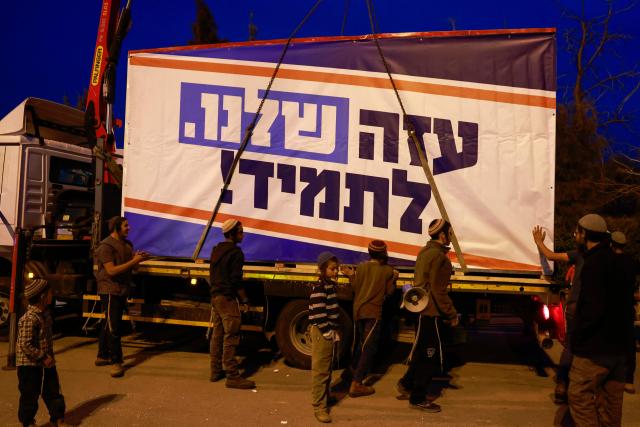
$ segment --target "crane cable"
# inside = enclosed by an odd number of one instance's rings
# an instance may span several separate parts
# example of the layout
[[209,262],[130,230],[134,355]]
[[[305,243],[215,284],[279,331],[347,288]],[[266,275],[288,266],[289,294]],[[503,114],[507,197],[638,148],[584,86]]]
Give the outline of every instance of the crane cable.
[[340,35],[343,36],[347,20],[349,9],[349,4],[350,0],[344,0],[344,4],[343,17],[342,22]]
[[416,134],[415,127],[407,114],[395,82],[392,76],[389,65],[382,51],[378,38],[376,30],[377,24],[372,4],[372,0],[365,0],[367,6],[372,35],[373,40],[390,82],[401,109],[404,123],[409,135],[415,146],[424,172],[439,210],[442,217],[451,224],[451,242],[454,248],[458,262],[464,273],[468,270],[465,260],[455,233],[453,225],[449,217],[437,187],[432,173],[429,167],[423,147]]
[[258,108],[251,122],[245,130],[244,136],[228,172],[211,216],[201,235],[193,254],[191,258],[195,261],[198,257],[208,234],[221,206],[223,198],[231,182],[232,177],[242,154],[245,150],[251,137],[261,111],[270,91],[279,69],[282,63],[293,38],[315,11],[323,0],[317,0],[307,14],[289,36],[274,70]]

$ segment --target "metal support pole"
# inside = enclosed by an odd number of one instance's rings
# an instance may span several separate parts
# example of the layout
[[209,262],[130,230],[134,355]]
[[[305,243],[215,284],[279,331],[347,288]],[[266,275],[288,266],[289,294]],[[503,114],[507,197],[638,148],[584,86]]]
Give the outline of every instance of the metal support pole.
[[3,369],[6,370],[12,370],[16,368],[16,353],[17,331],[17,313],[11,312],[9,315],[9,345],[7,357],[7,362]]
[[235,170],[239,162],[241,154],[242,154],[248,144],[253,132],[253,122],[247,128],[240,146],[235,156],[229,171],[224,180],[223,186],[211,216],[206,225],[202,233],[192,256],[193,261],[197,259],[204,244],[213,223],[220,209],[224,195],[228,189]]
[[[104,193],[105,163],[103,157],[95,155],[95,171],[94,194],[94,215],[92,235],[92,255],[103,237],[103,231],[102,216],[104,200]],[[105,143],[105,138],[101,137],[97,139],[95,149],[99,152],[104,151]]]
[[23,286],[24,246],[23,232],[21,228],[16,228],[14,236],[14,241],[12,259],[12,265],[9,308],[10,312],[9,327],[9,347],[7,357],[7,363],[4,369],[15,369],[16,365],[16,351],[18,318],[20,314],[20,303],[16,300],[22,293]]
[[433,176],[426,160],[426,156],[416,135],[415,128],[408,116],[393,77],[388,63],[384,55],[377,36],[376,29],[377,25],[373,8],[372,0],[366,0],[370,23],[374,42],[381,60],[384,66],[393,90],[403,114],[403,119],[409,134],[417,150],[422,167],[442,217],[451,224],[451,241],[454,247],[458,262],[465,273],[467,272],[467,267],[455,233],[453,224],[448,215],[438,190]]
[[[408,129],[408,133],[414,144],[418,153],[420,161],[422,167],[428,182],[431,187],[432,194],[435,199],[442,218],[451,223],[433,176],[427,162],[426,156],[418,139],[413,125],[410,121],[405,120]],[[453,226],[451,226],[451,242],[454,248],[458,262],[463,272],[467,273],[467,267]]]
[[203,231],[192,255],[192,259],[196,261],[212,225],[215,220],[221,205],[223,197],[228,188],[237,165],[252,135],[264,104],[267,99],[274,81],[293,38],[309,18],[315,11],[323,0],[316,0],[316,2],[303,19],[294,30],[288,39],[273,72],[270,80],[264,92],[264,95],[253,118],[251,123],[247,126],[242,142],[239,147],[227,176],[224,179],[224,183],[211,216]]

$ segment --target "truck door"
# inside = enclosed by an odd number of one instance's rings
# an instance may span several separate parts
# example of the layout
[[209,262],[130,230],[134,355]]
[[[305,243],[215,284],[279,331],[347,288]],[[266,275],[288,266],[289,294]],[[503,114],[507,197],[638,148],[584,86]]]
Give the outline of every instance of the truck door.
[[[89,209],[92,201],[89,192],[93,183],[91,158],[85,155],[48,150],[38,147],[28,147],[25,151],[25,171],[22,200],[22,227],[31,227],[45,224],[45,217],[48,212],[54,216],[53,221],[59,220],[63,217],[68,221],[73,216],[86,215],[90,212],[74,212],[67,218],[63,212],[67,209],[82,207],[83,211]],[[62,202],[66,206],[59,206]],[[55,238],[55,236],[46,236],[50,238]]]
[[25,149],[24,166],[26,171],[23,184],[22,207],[23,205],[21,226],[23,228],[36,226],[44,224],[44,215],[46,206],[45,157],[44,149],[30,147]]
[[0,145],[0,248],[1,256],[7,259],[11,257],[13,242],[15,228],[17,224],[17,205],[18,201],[17,192],[19,184],[19,161],[20,147],[17,145]]
[[36,227],[29,242],[28,253],[24,272],[47,278],[51,285],[57,298],[77,295],[82,292],[91,273],[90,252],[91,223],[93,212],[93,174],[90,153],[62,151],[46,146],[42,147],[27,147],[24,152],[23,203],[22,215],[24,228]]

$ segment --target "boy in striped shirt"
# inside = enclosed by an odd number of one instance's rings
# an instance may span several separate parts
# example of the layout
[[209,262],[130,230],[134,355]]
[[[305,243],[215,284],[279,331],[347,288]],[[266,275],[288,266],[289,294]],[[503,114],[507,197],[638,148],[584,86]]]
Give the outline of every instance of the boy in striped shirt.
[[329,252],[323,252],[318,256],[319,278],[317,283],[312,286],[309,305],[309,319],[312,324],[311,334],[312,340],[312,403],[316,419],[321,422],[326,423],[332,422],[328,412],[328,402],[335,342],[339,341],[339,309],[336,291],[336,280],[338,273],[338,259]]

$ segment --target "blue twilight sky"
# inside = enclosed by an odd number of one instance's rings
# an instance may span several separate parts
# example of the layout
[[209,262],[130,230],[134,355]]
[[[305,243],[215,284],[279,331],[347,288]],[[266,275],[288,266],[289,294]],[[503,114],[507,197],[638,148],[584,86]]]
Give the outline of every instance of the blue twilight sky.
[[[32,96],[61,102],[66,94],[73,104],[88,84],[101,4],[100,0],[47,1],[43,0],[8,0],[3,4],[0,16],[0,50],[3,60],[0,69],[0,118],[27,97]],[[523,1],[503,0],[434,2],[426,0],[373,0],[380,32],[403,32],[451,30],[453,25],[459,30],[513,28],[531,28],[554,27],[558,29],[558,90],[572,83],[575,74],[563,40],[564,31],[576,24],[562,14],[563,7],[579,14],[582,2],[577,0],[549,0]],[[118,73],[116,116],[124,119],[125,111],[126,51],[131,50],[186,45],[191,37],[191,26],[195,17],[195,0],[132,0],[132,27],[124,43]],[[206,0],[219,27],[219,35],[231,41],[245,41],[248,37],[249,13],[253,11],[259,39],[286,38],[314,4],[316,0]],[[630,35],[632,39],[620,41],[616,46],[618,54],[610,52],[600,66],[613,73],[640,63],[640,5],[613,19],[611,28],[616,32]],[[340,35],[346,0],[324,0],[315,13],[299,33],[299,37]],[[344,35],[370,34],[365,0],[348,0],[349,8]],[[585,13],[593,18],[606,10],[605,0],[585,0]],[[628,110],[640,112],[640,90],[628,103]],[[625,132],[617,132],[616,137],[624,142],[632,142],[633,136]],[[632,124],[636,130],[640,130],[640,118]]]

